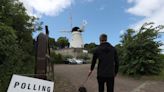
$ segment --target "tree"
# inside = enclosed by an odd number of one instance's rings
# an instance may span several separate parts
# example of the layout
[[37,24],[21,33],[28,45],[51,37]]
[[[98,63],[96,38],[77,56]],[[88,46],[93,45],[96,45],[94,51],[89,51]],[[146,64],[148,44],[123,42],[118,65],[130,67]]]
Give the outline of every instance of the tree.
[[145,23],[140,29],[138,32],[132,29],[128,29],[126,33],[125,33],[121,36],[122,40],[121,39],[121,44],[116,46],[116,47],[119,52],[117,52],[121,55],[119,55],[120,61],[120,70],[124,73],[130,75],[134,75],[138,74],[141,75],[158,74],[160,73],[162,67],[161,64],[160,51],[159,47],[163,44],[161,42],[156,40],[159,36],[158,31],[162,29],[164,27],[160,25],[160,26],[155,27],[154,28],[152,23]]
[[96,49],[94,48],[98,46],[94,43],[92,42],[88,44],[83,45],[85,46],[83,47],[90,52],[91,54],[93,50],[94,49]]
[[21,3],[17,0],[1,0],[0,2],[0,6],[2,6],[0,10],[1,21],[0,22],[5,24],[6,25],[11,27],[16,31],[15,33],[17,37],[17,40],[19,45],[23,50],[24,51],[30,54],[33,54],[33,50],[31,49],[33,46],[32,36],[31,35],[34,30],[34,25],[36,18],[28,15],[26,12],[26,10],[23,5],[22,3]]
[[61,54],[53,52],[52,52],[50,56],[52,58],[52,62],[56,64],[63,64],[64,62],[64,58]]
[[65,37],[59,37],[57,40],[57,44],[59,48],[62,48],[69,47],[69,42],[67,38]]
[[49,38],[49,44],[50,48],[54,48],[55,44],[55,39],[50,37]]
[[28,15],[26,12],[26,9],[24,8],[22,3],[21,3],[17,0],[0,0],[0,69],[0,92],[6,92],[10,79],[13,73],[14,74],[29,74],[34,72],[34,47],[32,37],[32,33],[34,30],[34,24],[36,20],[36,18]]
[[0,92],[6,92],[7,87],[10,81],[12,74],[17,73],[15,74],[20,74],[24,72],[22,71],[24,66],[23,65],[22,59],[23,60],[22,56],[23,52],[19,47],[16,40],[17,38],[17,37],[14,32],[16,31],[12,29],[12,28],[0,23],[0,74],[1,72],[0,77]]

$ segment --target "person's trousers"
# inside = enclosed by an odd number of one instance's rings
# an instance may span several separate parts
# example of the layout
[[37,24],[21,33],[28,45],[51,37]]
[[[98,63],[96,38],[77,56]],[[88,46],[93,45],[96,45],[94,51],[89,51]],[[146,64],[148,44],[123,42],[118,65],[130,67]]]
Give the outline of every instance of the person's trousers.
[[104,77],[97,77],[98,83],[99,89],[98,87],[99,91],[100,92],[104,92],[104,86],[106,82],[107,92],[114,92],[114,77],[106,77],[108,78]]

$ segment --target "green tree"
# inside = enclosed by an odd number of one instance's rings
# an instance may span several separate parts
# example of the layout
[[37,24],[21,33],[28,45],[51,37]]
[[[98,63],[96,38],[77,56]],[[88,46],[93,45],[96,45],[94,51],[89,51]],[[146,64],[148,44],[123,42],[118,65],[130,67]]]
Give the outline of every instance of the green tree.
[[24,71],[22,71],[23,67],[23,63],[22,60],[23,60],[22,56],[23,52],[19,47],[16,40],[17,37],[14,32],[16,31],[12,29],[12,28],[0,23],[0,74],[1,72],[0,77],[0,92],[6,92],[6,90],[10,81],[10,79],[13,73],[20,74]]
[[75,58],[86,60],[84,61],[86,61],[90,59],[89,55],[85,53],[83,53],[79,55]]
[[57,44],[59,48],[62,48],[69,47],[69,42],[67,38],[65,37],[59,37],[57,40]]
[[0,11],[1,20],[0,22],[5,24],[6,25],[11,27],[16,31],[15,33],[17,37],[17,40],[19,45],[23,50],[24,51],[28,53],[29,54],[33,54],[33,52],[31,48],[33,47],[32,33],[34,30],[34,23],[36,23],[36,18],[28,15],[26,12],[26,10],[23,5],[22,3],[21,3],[17,0],[1,0],[0,3],[1,8]]
[[93,50],[94,49],[96,49],[94,48],[98,46],[94,43],[92,42],[88,44],[83,45],[85,46],[83,47],[90,52],[91,54]]
[[158,74],[160,73],[162,67],[161,64],[160,51],[159,47],[162,45],[161,42],[156,40],[159,36],[158,31],[162,29],[164,27],[162,26],[153,27],[153,24],[151,23],[145,23],[140,29],[138,32],[132,29],[128,29],[126,33],[125,33],[121,36],[122,40],[121,39],[121,44],[116,47],[118,49],[120,56],[119,54],[120,62],[120,70],[124,73],[130,75],[134,75],[138,74],[141,75]]
[[64,63],[63,60],[64,62],[64,58],[61,54],[53,52],[52,52],[50,56],[53,62],[53,63],[58,64],[63,64]]
[[33,44],[32,33],[34,30],[34,25],[36,22],[36,18],[28,15],[26,12],[26,9],[24,8],[22,3],[21,3],[17,0],[0,0],[0,69],[0,92],[6,92],[6,89],[10,80],[12,74],[28,74],[33,73],[34,69],[34,48]]
[[55,39],[50,37],[49,38],[49,44],[50,48],[54,48],[55,44]]

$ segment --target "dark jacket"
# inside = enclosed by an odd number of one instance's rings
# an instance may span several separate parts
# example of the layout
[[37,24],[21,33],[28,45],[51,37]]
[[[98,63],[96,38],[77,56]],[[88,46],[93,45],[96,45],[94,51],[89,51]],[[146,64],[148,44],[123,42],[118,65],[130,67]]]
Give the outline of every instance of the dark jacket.
[[119,66],[119,63],[116,49],[110,44],[107,42],[105,43],[103,43],[98,46],[95,50],[93,54],[93,57],[91,66],[91,70],[93,70],[95,66],[97,59],[99,60],[98,65],[97,76],[100,77],[113,77],[117,74]]

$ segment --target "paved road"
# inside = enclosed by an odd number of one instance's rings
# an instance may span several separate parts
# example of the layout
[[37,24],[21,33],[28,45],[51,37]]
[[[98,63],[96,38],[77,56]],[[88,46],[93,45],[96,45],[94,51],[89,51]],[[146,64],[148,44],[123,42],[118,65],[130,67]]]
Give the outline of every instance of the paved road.
[[[82,82],[86,79],[88,72],[90,68],[90,64],[84,64],[82,65],[56,65],[54,66],[55,74],[55,92],[78,92],[78,88],[81,86]],[[129,78],[118,75],[116,78],[115,85],[115,92],[164,92],[164,81],[152,81],[148,80],[144,81],[145,80],[139,80],[131,78]],[[85,85],[85,88],[86,86],[88,92],[97,92],[98,88],[96,76],[96,68],[95,70]]]

